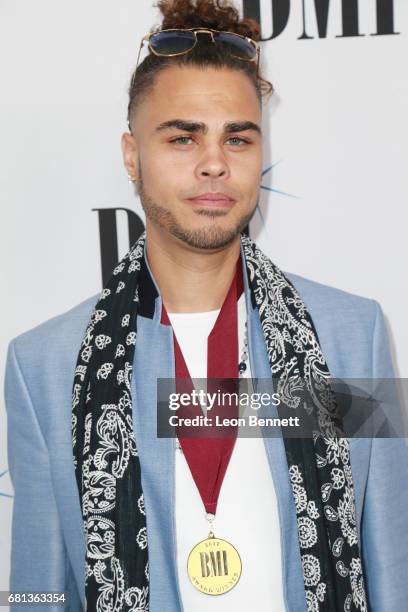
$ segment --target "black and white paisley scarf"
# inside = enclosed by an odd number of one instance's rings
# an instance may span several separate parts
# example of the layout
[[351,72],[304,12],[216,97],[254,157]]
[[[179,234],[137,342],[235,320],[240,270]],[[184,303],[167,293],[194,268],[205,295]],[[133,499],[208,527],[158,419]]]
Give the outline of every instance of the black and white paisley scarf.
[[[75,371],[72,406],[72,437],[74,461],[86,538],[85,583],[87,610],[92,612],[147,611],[149,604],[148,546],[140,464],[133,430],[131,386],[132,367],[137,336],[138,282],[146,237],[145,231],[114,270],[93,311],[82,342]],[[299,543],[308,612],[368,611],[356,528],[354,491],[347,439],[319,433],[308,439],[285,438],[285,450],[296,509]],[[273,383],[280,390],[293,378],[304,380],[314,401],[313,410],[329,423],[335,404],[330,385],[330,374],[321,350],[314,325],[300,296],[290,282],[247,235],[241,236],[252,301],[257,306],[266,344]]]

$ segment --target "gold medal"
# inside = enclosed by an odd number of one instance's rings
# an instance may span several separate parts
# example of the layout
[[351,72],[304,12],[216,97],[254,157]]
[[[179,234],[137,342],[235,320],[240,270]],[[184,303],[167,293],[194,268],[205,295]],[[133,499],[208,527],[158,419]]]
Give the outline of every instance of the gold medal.
[[189,578],[194,587],[203,593],[211,595],[221,595],[229,591],[236,585],[240,578],[242,570],[242,565],[240,556],[234,546],[225,540],[215,537],[212,531],[210,532],[208,538],[198,543],[190,552],[187,562],[187,570]]

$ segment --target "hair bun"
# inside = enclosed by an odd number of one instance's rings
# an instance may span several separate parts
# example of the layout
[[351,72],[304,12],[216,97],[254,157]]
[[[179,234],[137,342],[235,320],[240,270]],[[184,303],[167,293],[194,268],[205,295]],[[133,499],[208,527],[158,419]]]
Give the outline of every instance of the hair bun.
[[260,26],[254,19],[241,19],[237,8],[226,0],[159,0],[157,5],[163,17],[160,29],[205,27],[218,30],[222,30],[234,32],[251,38],[258,41],[260,38]]

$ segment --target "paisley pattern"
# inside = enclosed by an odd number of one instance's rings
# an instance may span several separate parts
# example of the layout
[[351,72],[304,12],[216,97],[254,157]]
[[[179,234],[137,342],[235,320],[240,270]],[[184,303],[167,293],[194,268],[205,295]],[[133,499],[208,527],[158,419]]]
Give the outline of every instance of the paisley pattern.
[[299,542],[308,611],[368,610],[359,551],[355,515],[354,491],[349,456],[348,440],[337,436],[337,431],[341,431],[341,421],[337,418],[335,396],[330,387],[330,373],[321,350],[314,325],[299,294],[287,278],[266,256],[248,236],[241,236],[249,276],[251,291],[258,309],[267,349],[274,386],[284,399],[286,405],[298,411],[305,410],[307,415],[314,414],[318,427],[312,439],[284,439],[287,460],[297,516]]
[[[145,231],[115,268],[93,311],[82,341],[76,366],[72,394],[72,435],[73,457],[86,538],[85,589],[88,610],[100,612],[147,612],[149,608],[148,538],[139,459],[133,430],[131,386],[134,351],[137,338],[138,282],[146,237]],[[284,395],[286,403],[295,410],[315,414],[319,426],[312,440],[284,439],[285,448],[297,517],[299,541],[308,611],[368,610],[356,532],[354,493],[347,440],[336,435],[338,425],[335,400],[329,384],[330,375],[311,319],[301,298],[288,280],[247,235],[241,235],[241,239],[253,302],[257,305],[262,326],[275,390]],[[312,401],[308,403],[301,400],[305,385]]]
[[149,608],[149,588],[148,547],[144,499],[141,485],[140,466],[133,429],[131,387],[132,368],[137,329],[138,294],[137,290],[138,274],[143,256],[144,236],[142,236],[116,267],[108,284],[103,290],[94,309],[82,342],[75,372],[72,402],[72,439],[76,476],[79,490],[86,542],[86,563],[85,590],[88,610],[99,612],[147,612]]

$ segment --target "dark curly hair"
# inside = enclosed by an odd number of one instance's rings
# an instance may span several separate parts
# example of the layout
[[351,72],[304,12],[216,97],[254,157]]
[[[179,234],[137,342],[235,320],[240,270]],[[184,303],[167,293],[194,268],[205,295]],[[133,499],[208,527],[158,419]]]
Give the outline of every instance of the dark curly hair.
[[[274,90],[271,83],[256,74],[256,66],[254,62],[247,62],[232,57],[228,51],[219,45],[213,44],[207,36],[199,36],[198,42],[192,51],[183,55],[172,57],[158,57],[150,52],[133,73],[129,89],[128,118],[129,126],[135,110],[140,102],[152,88],[158,73],[164,69],[173,65],[226,68],[244,72],[254,85],[260,104],[263,96],[272,94]],[[162,22],[159,28],[152,29],[190,28],[199,27],[230,31],[249,37],[256,41],[260,40],[260,26],[254,19],[241,19],[238,10],[226,0],[159,0],[157,5],[162,15]]]

